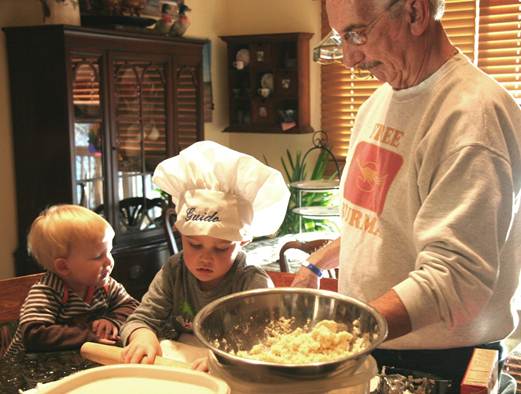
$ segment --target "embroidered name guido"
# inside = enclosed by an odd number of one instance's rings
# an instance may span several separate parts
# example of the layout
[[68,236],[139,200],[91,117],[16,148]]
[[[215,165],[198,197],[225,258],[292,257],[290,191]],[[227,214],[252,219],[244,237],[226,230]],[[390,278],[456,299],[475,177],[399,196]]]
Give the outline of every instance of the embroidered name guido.
[[217,214],[217,211],[213,212],[212,214],[208,214],[208,210],[205,210],[201,213],[197,212],[196,208],[188,208],[187,211],[185,219],[187,221],[194,221],[215,222],[221,222],[221,220]]

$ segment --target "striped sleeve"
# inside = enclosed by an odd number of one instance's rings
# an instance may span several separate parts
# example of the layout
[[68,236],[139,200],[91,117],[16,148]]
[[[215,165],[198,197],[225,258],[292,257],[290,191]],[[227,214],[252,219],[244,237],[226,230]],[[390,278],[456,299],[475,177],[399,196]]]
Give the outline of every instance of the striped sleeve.
[[106,318],[111,321],[120,329],[122,324],[123,324],[131,313],[136,309],[139,304],[139,302],[129,295],[124,286],[112,278],[111,279],[108,286],[108,304],[109,312]]

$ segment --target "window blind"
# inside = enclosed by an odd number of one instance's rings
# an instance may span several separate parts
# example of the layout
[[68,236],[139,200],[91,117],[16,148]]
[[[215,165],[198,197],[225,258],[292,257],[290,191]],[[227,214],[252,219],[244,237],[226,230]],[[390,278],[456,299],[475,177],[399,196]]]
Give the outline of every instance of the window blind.
[[[339,161],[344,161],[349,143],[351,132],[357,112],[360,106],[374,91],[381,84],[375,79],[358,79],[351,71],[340,64],[332,64],[321,67],[321,127],[328,135],[328,141],[332,152]],[[325,0],[322,0],[321,17],[322,37],[325,37],[330,31],[325,4]],[[364,73],[364,78],[369,77],[368,73]]]
[[481,0],[479,9],[480,14],[478,66],[485,72],[494,78],[505,88],[511,92],[518,104],[521,104],[520,68],[521,54],[521,0]]
[[[358,78],[348,69],[339,64],[321,66],[321,121],[322,129],[327,132],[330,148],[339,161],[344,161],[349,144],[352,129],[356,115],[360,106],[381,84],[378,80],[369,77],[368,73],[361,74],[365,79]],[[445,13],[442,22],[452,42],[466,55],[475,62],[475,44],[474,40],[476,28],[475,24],[476,16],[476,0],[447,0]],[[325,0],[322,0],[321,23],[321,33],[323,38],[330,30],[325,5]]]
[[152,172],[159,162],[167,157],[167,145],[166,130],[167,126],[166,99],[167,88],[165,78],[167,63],[153,63],[142,60],[115,59],[114,64],[114,92],[115,122],[118,145],[118,163],[120,171]]
[[198,113],[197,78],[196,80],[197,69],[192,66],[179,66],[176,72],[177,80],[174,97],[175,114],[174,119],[175,124],[174,127],[176,131],[175,140],[176,152],[186,148],[197,141],[202,139],[199,130],[203,129],[199,125],[200,118]]

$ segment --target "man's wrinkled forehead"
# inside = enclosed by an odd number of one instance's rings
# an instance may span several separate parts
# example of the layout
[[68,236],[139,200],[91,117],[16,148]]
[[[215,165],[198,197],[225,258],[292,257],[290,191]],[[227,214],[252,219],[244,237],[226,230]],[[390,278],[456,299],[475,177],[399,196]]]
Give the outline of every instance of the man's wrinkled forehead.
[[360,27],[364,26],[366,21],[370,19],[370,18],[381,5],[385,3],[386,0],[326,0],[326,9],[330,26],[340,33]]

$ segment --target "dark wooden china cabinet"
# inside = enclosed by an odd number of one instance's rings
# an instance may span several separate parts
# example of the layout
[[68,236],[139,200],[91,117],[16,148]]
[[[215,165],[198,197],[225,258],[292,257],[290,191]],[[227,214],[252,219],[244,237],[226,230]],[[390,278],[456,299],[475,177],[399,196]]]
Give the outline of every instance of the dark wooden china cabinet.
[[205,40],[163,37],[151,34],[56,25],[4,28],[8,53],[16,179],[18,231],[19,245],[16,254],[16,272],[18,276],[41,270],[26,254],[26,236],[32,221],[43,208],[56,203],[73,203],[85,206],[104,216],[116,230],[113,254],[115,261],[113,276],[124,284],[132,295],[140,298],[147,288],[150,281],[169,255],[162,226],[162,213],[166,200],[152,183],[151,178],[157,164],[203,137],[202,50]]

